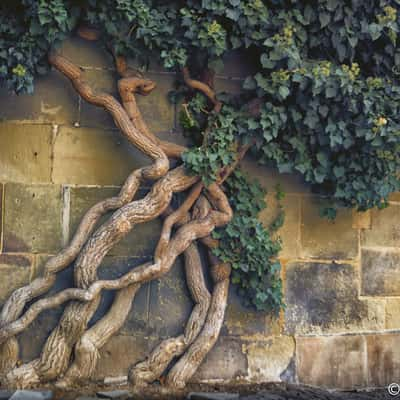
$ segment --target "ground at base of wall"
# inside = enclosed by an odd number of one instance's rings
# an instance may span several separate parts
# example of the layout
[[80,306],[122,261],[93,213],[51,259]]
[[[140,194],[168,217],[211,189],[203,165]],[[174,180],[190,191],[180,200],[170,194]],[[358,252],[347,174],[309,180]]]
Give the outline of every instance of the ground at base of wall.
[[[387,389],[383,389],[344,391],[330,391],[312,387],[288,384],[228,385],[208,385],[197,384],[195,385],[190,385],[183,391],[177,392],[173,394],[167,392],[160,386],[150,386],[138,392],[129,387],[103,388],[99,391],[99,388],[86,388],[85,390],[61,392],[48,387],[41,393],[47,393],[43,399],[48,400],[88,400],[105,399],[128,400],[172,400],[177,399],[208,400],[231,400],[235,399],[244,400],[375,400],[396,399],[396,396],[390,395]],[[26,391],[26,397],[20,397],[25,400],[38,399],[43,397],[30,396]],[[8,399],[4,396],[6,392],[0,390],[0,399]],[[14,399],[13,395],[18,393],[10,391],[10,399]]]

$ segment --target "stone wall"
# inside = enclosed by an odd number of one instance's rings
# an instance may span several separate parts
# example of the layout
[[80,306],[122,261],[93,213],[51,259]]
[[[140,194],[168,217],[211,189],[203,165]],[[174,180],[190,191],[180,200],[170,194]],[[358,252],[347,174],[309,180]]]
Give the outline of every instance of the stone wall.
[[[195,381],[282,381],[303,383],[333,388],[374,387],[400,381],[400,227],[400,196],[394,194],[389,209],[360,214],[343,209],[334,222],[321,219],[318,212],[323,200],[312,195],[298,176],[279,175],[275,170],[257,167],[251,160],[245,160],[244,167],[273,193],[274,185],[279,182],[286,193],[284,202],[286,221],[279,233],[283,241],[282,270],[286,308],[278,319],[243,308],[232,287],[222,336],[194,378]],[[82,101],[64,77],[53,71],[48,77],[38,79],[34,96],[16,96],[0,91],[0,232],[0,305],[13,289],[27,283],[40,273],[45,260],[68,242],[84,212],[96,202],[117,192],[120,185],[131,170],[148,163],[148,159],[129,146],[114,127],[112,119],[103,111]],[[141,288],[134,302],[132,311],[124,327],[102,350],[96,378],[126,374],[128,367],[145,356],[161,339],[181,332],[192,306],[183,277],[182,265],[180,260],[168,275]],[[140,106],[152,130],[167,140],[183,142],[177,126],[177,113],[166,97],[174,82],[175,76],[153,65],[146,75],[157,82],[157,90],[148,97],[139,99]],[[100,277],[116,277],[152,255],[162,222],[155,221],[141,226],[113,249],[103,263],[99,273]],[[87,77],[96,88],[116,94],[116,76],[109,56],[91,44],[73,38],[64,44],[61,52],[83,67]],[[63,309],[55,309],[40,316],[21,337],[21,359],[25,361],[37,356],[46,337],[57,322]],[[217,77],[218,90],[237,91],[249,67],[234,58],[227,63],[224,76]],[[72,284],[72,268],[59,273],[53,293]],[[268,208],[260,217],[267,224],[278,210],[272,194],[267,196]],[[106,291],[93,322],[111,305],[113,293]]]

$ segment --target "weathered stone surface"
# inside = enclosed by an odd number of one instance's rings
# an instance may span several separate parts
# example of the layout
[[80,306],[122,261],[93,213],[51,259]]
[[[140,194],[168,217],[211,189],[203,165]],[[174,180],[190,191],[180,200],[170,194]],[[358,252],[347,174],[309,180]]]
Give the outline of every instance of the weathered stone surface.
[[342,389],[354,389],[357,387],[365,387],[367,384],[367,367],[365,363],[366,357],[365,350],[366,348],[363,336],[333,336],[329,337],[300,337],[296,339],[296,361],[298,377],[300,383],[324,387]]
[[[153,254],[158,241],[162,226],[162,222],[159,218],[136,226],[128,235],[111,249],[108,255],[129,256],[141,256]],[[72,187],[70,190],[70,223],[69,227],[70,238],[72,238],[82,218],[89,209],[98,202],[110,197],[117,195],[120,189],[115,187]],[[135,199],[143,198],[147,192],[146,190],[139,190],[136,194]],[[110,217],[111,213],[101,218],[100,223],[104,222]]]
[[129,370],[132,365],[144,359],[158,342],[155,338],[148,337],[140,334],[139,336],[133,336],[119,335],[113,336],[107,344],[100,350],[101,360],[98,364],[94,375],[94,379],[104,379],[104,377],[114,376],[127,375]]
[[368,360],[368,385],[372,387],[379,387],[386,386],[393,382],[398,383],[400,382],[400,334],[385,334],[383,335],[368,335],[366,338],[367,342]]
[[13,395],[14,391],[0,390],[0,400],[9,400],[9,398]]
[[324,201],[318,198],[310,196],[305,196],[302,200],[301,242],[302,244],[302,256],[306,258],[351,259],[358,256],[358,231],[352,228],[352,221],[351,210],[345,209],[339,209],[335,220],[331,221],[320,216],[320,209],[328,205]]
[[98,397],[82,396],[80,396],[75,399],[76,400],[98,400]]
[[131,171],[151,162],[140,152],[127,143],[118,131],[108,131],[100,129],[65,127],[61,127],[54,145],[54,157],[53,180],[57,183],[66,183],[96,185],[118,185],[122,184]]
[[241,92],[242,88],[243,81],[238,79],[226,78],[218,77],[220,78],[215,79],[215,89],[217,93],[226,92],[224,93],[238,94]]
[[269,192],[273,193],[273,192],[278,184],[285,194],[309,193],[310,189],[308,185],[305,184],[301,175],[297,173],[289,174],[283,173],[279,173],[276,168],[262,166],[249,156],[241,162],[241,168],[251,177],[258,180]]
[[[46,340],[52,331],[57,325],[62,314],[66,304],[60,306],[41,313],[39,315],[28,328],[19,335],[20,351],[20,359],[24,362],[28,362],[38,357]],[[74,286],[73,273],[73,265],[71,265],[57,274],[56,282],[46,295],[47,296],[51,296],[63,290]],[[48,256],[42,255],[35,256],[41,259],[41,263],[48,258]]]
[[50,125],[19,124],[5,123],[0,123],[0,146],[1,150],[0,167],[0,180],[5,182],[9,181],[31,183],[41,183],[50,182],[51,174],[51,147],[52,129]]
[[352,209],[352,225],[353,229],[371,229],[371,210],[363,211],[357,211],[356,209]]
[[116,399],[123,400],[128,399],[129,395],[129,391],[125,390],[116,390],[112,391],[107,391],[97,392],[97,396],[100,398],[112,399]]
[[387,298],[386,301],[386,329],[394,329],[399,330],[400,328],[400,298]]
[[[145,73],[146,78],[154,81],[157,85],[153,92],[147,96],[136,95],[139,108],[145,121],[154,133],[173,130],[174,125],[174,105],[170,103],[167,96],[169,91],[173,90],[173,84],[175,79],[174,75],[167,74]],[[81,116],[80,123],[83,126],[96,127],[108,127],[115,128],[115,124],[111,116],[103,109],[82,101],[81,108]],[[101,70],[102,71],[85,71],[85,77],[91,85],[98,91],[106,92],[119,98],[117,90],[117,83],[118,77],[114,72]]]
[[231,285],[229,293],[228,303],[225,316],[223,328],[223,332],[227,332],[228,335],[248,336],[259,335],[268,335],[279,334],[279,320],[276,318],[264,312],[258,312],[242,305],[242,299],[238,296],[236,287]]
[[41,391],[21,390],[17,390],[12,396],[9,400],[49,400],[53,399],[53,393],[50,391]]
[[31,121],[37,123],[71,124],[77,120],[78,116],[78,95],[68,80],[60,73],[54,71],[44,76],[35,78],[35,88],[34,95],[25,94],[19,95],[11,93],[4,89],[0,89],[0,103],[2,106],[0,110],[0,120],[18,121],[25,122]]
[[9,183],[5,185],[4,239],[3,244],[3,252],[32,252],[53,253],[61,248],[61,210],[62,204],[60,187],[57,185],[28,185]]
[[312,333],[328,333],[348,331],[377,330],[384,328],[384,303],[358,299],[358,277],[356,269],[352,265],[333,263],[329,264],[315,263],[292,263],[287,265],[286,274],[286,292],[285,329],[287,333],[307,334]]
[[182,334],[185,326],[193,307],[193,303],[186,285],[184,273],[184,267],[180,257],[175,263],[171,270],[159,280],[155,280],[151,282],[149,324],[151,330],[154,335],[164,338]]
[[[132,308],[123,327],[120,329],[120,334],[148,335],[149,331],[148,325],[149,309],[150,283],[141,285],[132,303]],[[107,256],[103,261],[98,271],[98,275],[100,279],[116,279],[137,266],[150,260],[144,257],[113,257]],[[91,322],[94,323],[102,317],[109,309],[114,299],[114,292],[105,290],[102,294],[102,299],[97,312]]]
[[[286,195],[284,199],[281,202],[284,213],[284,224],[273,237],[280,237],[282,241],[282,249],[278,256],[281,258],[287,259],[300,257],[300,212],[301,200],[298,195]],[[280,213],[275,195],[271,190],[271,194],[267,195],[266,199],[267,207],[261,212],[259,217],[263,224],[267,229]]]
[[223,59],[224,65],[223,71],[218,73],[217,76],[220,74],[225,77],[246,78],[247,76],[255,74],[257,70],[256,66],[250,56],[246,58],[241,55],[239,51],[230,51],[224,55]]
[[371,210],[371,217],[372,221],[370,230],[362,231],[361,244],[365,246],[373,246],[398,247],[400,239],[400,224],[398,224],[400,216],[400,205],[388,205],[390,206],[382,210]]
[[2,237],[3,239],[3,233],[2,235],[3,227],[3,200],[4,188],[2,183],[0,183],[0,253],[2,252],[3,242]]
[[0,283],[0,310],[4,300],[6,300],[13,290],[29,282],[30,278],[32,265],[33,261],[31,256],[27,254],[20,254],[16,255],[6,254],[0,254],[0,274],[1,278]]
[[224,392],[224,393],[202,392],[192,392],[188,394],[187,399],[192,400],[230,400],[239,399],[239,394],[237,393],[230,393]]
[[82,67],[109,68],[114,66],[112,56],[101,46],[99,46],[98,42],[94,42],[88,41],[77,36],[64,40],[59,50],[60,54]]
[[372,296],[393,296],[400,295],[400,251],[390,251],[386,249],[378,250],[362,249],[361,257],[362,263],[362,294]]
[[248,365],[248,379],[255,382],[277,382],[281,381],[281,376],[287,369],[291,361],[295,354],[295,342],[293,337],[287,336],[276,336],[264,341],[251,342],[244,345],[244,350],[247,355]]
[[207,355],[200,367],[191,380],[192,382],[225,380],[228,382],[237,379],[247,377],[247,358],[242,349],[243,343],[237,339],[224,336],[220,336],[215,346]]

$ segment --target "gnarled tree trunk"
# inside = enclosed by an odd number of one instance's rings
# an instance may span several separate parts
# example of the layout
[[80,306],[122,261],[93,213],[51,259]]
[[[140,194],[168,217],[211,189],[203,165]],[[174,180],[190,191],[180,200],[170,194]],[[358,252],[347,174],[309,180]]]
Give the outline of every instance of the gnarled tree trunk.
[[[102,107],[112,115],[116,124],[128,141],[153,160],[152,164],[132,172],[125,182],[118,196],[107,199],[95,205],[87,212],[68,246],[46,262],[43,276],[14,292],[6,302],[0,314],[0,374],[2,384],[9,387],[25,388],[53,381],[64,388],[80,380],[91,379],[99,357],[99,351],[123,325],[131,309],[132,302],[141,284],[160,277],[169,271],[178,256],[184,254],[186,280],[195,305],[182,335],[161,342],[145,360],[132,368],[130,379],[136,385],[144,385],[160,378],[172,360],[180,358],[165,378],[168,385],[182,387],[193,374],[217,340],[222,324],[227,301],[230,267],[209,256],[214,286],[211,295],[206,286],[196,241],[202,238],[207,245],[216,246],[209,236],[215,228],[227,224],[233,215],[228,201],[220,186],[236,165],[221,172],[220,179],[205,189],[197,177],[187,175],[182,165],[170,170],[168,157],[180,158],[185,147],[159,140],[148,128],[136,104],[135,94],[148,95],[155,87],[154,82],[133,76],[122,57],[116,57],[116,67],[122,77],[118,84],[121,102],[106,93],[97,93],[84,81],[82,71],[68,60],[56,54],[50,54],[49,62],[68,78],[82,98],[92,104]],[[137,267],[115,280],[98,280],[97,269],[108,252],[136,226],[167,214],[153,261]],[[69,301],[58,324],[46,341],[39,358],[17,367],[18,345],[16,335],[26,329],[40,313]],[[27,303],[44,294],[53,286],[57,273],[74,261],[75,287],[36,301],[23,313]],[[88,329],[87,324],[99,306],[101,290],[119,290],[110,309],[95,325]],[[186,67],[183,72],[185,82],[194,89],[202,91],[213,103],[215,113],[221,108],[211,87],[204,83],[191,79]],[[143,199],[132,200],[143,179],[154,181],[151,191]],[[192,188],[183,204],[175,212],[169,208],[174,193],[185,191]],[[102,215],[113,210],[111,217],[94,231],[96,225]],[[245,153],[242,149],[238,159]]]

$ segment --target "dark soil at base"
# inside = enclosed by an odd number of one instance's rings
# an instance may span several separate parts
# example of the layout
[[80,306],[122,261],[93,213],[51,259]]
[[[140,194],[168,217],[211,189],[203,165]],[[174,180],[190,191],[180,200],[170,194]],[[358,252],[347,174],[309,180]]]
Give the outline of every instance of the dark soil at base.
[[136,400],[163,400],[186,399],[190,392],[239,393],[241,400],[396,400],[400,400],[400,395],[391,397],[386,388],[369,390],[333,391],[306,386],[287,384],[273,384],[253,385],[245,384],[224,386],[226,385],[205,385],[190,385],[183,391],[172,393],[161,386],[157,385],[153,385],[145,388],[139,391],[127,386],[109,387],[91,387],[84,390],[75,390],[67,392],[59,392],[55,390],[55,399],[60,400],[74,400],[83,395],[96,397],[96,391],[127,390],[132,393],[130,399]]

